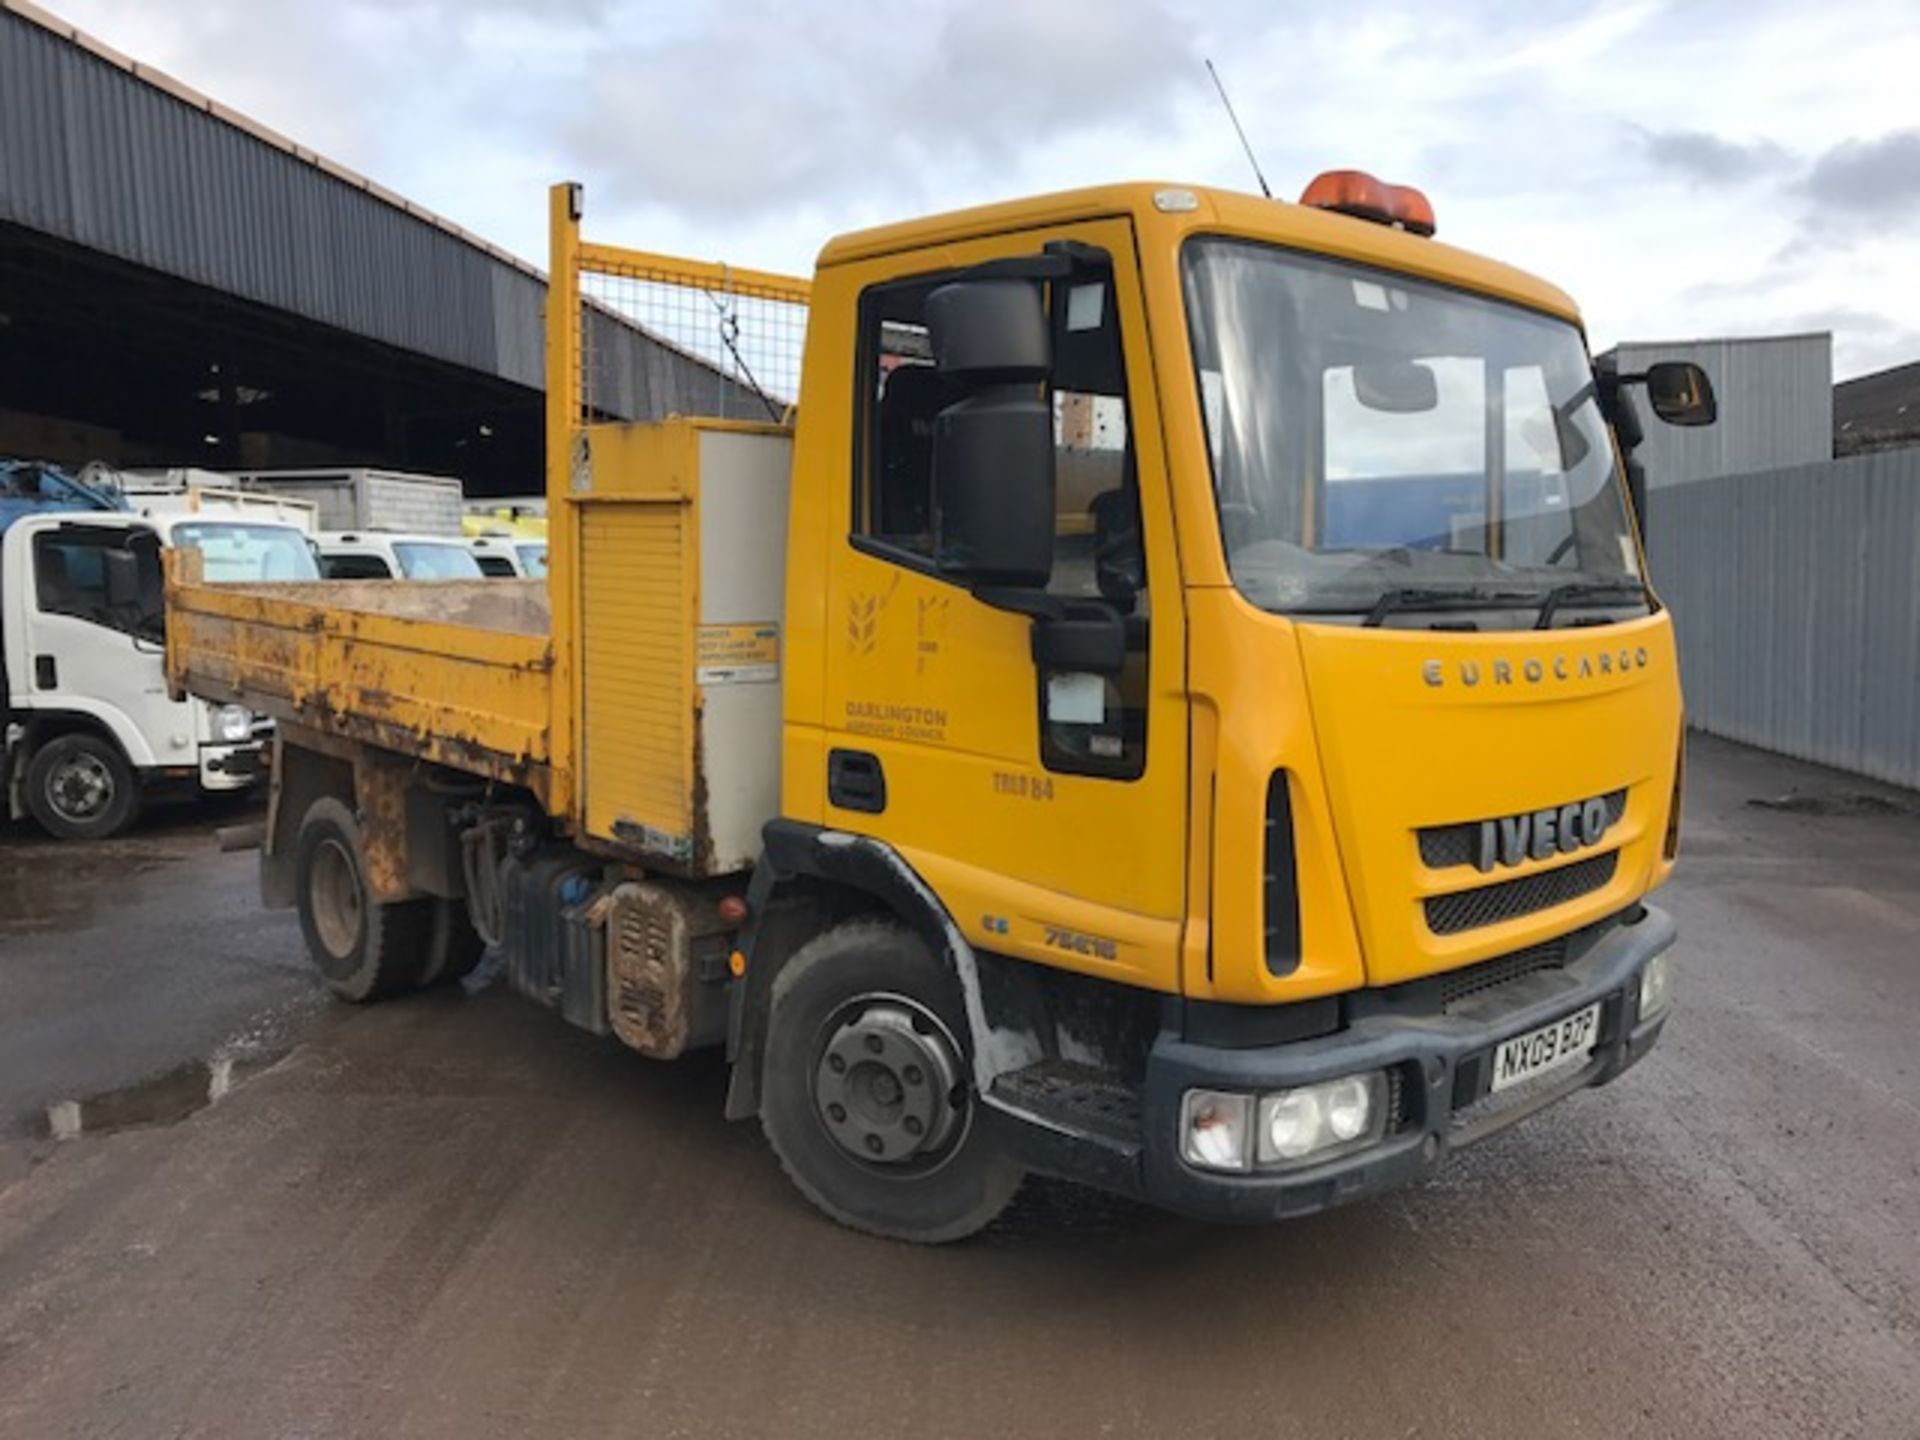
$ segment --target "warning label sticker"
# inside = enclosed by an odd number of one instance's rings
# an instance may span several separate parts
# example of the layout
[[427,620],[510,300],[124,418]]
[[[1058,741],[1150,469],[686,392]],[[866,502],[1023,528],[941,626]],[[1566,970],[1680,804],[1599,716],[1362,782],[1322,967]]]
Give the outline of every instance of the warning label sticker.
[[696,680],[700,685],[776,682],[779,674],[779,638],[777,625],[768,623],[700,625],[696,638]]

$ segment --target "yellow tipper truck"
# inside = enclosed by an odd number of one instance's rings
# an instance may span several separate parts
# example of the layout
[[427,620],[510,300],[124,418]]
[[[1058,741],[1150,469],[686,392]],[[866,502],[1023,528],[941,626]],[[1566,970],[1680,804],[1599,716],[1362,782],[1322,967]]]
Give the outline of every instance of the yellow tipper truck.
[[[313,959],[337,993],[372,1000],[467,970],[492,943],[513,987],[653,1058],[725,1045],[731,1117],[756,1117],[800,1191],[844,1224],[912,1241],[954,1240],[990,1222],[1028,1171],[1063,1176],[1197,1215],[1250,1221],[1310,1212],[1417,1179],[1457,1148],[1634,1064],[1666,1020],[1674,923],[1643,900],[1671,871],[1677,843],[1683,720],[1672,627],[1646,582],[1634,520],[1633,386],[1670,422],[1710,421],[1713,392],[1696,366],[1596,374],[1573,303],[1547,283],[1436,242],[1425,198],[1357,172],[1330,172],[1295,204],[1164,184],[1090,189],[919,220],[833,240],[809,282],[583,242],[579,187],[554,188],[548,337],[548,580],[472,584],[200,585],[188,559],[169,572],[168,662],[175,687],[279,722],[262,871],[266,903],[296,906]],[[634,376],[609,336],[635,325],[760,418],[620,421]]]

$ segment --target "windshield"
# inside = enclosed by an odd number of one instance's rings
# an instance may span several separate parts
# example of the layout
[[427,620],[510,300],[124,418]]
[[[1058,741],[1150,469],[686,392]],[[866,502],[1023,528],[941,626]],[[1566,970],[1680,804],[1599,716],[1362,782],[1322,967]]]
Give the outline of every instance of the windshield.
[[321,578],[310,547],[303,533],[286,526],[204,521],[174,525],[170,537],[177,546],[198,548],[204,559],[204,578],[211,583],[237,583],[267,581],[311,581]]
[[1184,282],[1220,521],[1234,584],[1252,602],[1276,611],[1365,613],[1390,592],[1414,590],[1537,603],[1559,586],[1592,584],[1633,595],[1641,572],[1582,337],[1570,323],[1417,280],[1252,243],[1205,238],[1187,247]]
[[528,577],[543,578],[547,575],[547,544],[543,542],[520,542],[516,547],[525,573]]
[[483,573],[473,555],[461,545],[450,543],[416,542],[394,542],[393,549],[403,577],[410,580],[483,579]]

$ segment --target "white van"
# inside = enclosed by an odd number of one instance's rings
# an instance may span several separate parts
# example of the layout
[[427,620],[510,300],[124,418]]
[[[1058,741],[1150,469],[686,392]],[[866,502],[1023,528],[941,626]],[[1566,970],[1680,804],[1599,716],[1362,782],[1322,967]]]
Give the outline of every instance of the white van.
[[458,536],[398,534],[368,531],[324,532],[315,537],[321,558],[321,570],[326,579],[403,579],[419,581],[481,579],[484,573],[465,539]]
[[547,541],[542,538],[487,534],[469,537],[466,542],[483,574],[490,578],[527,578],[544,579],[546,575]]
[[302,527],[278,521],[206,510],[149,515],[97,511],[38,515],[17,520],[0,539],[0,776],[13,818],[29,814],[56,838],[104,838],[131,824],[148,792],[163,784],[208,793],[243,789],[260,781],[271,724],[240,707],[170,698],[163,668],[164,614],[158,603],[161,550],[172,545],[198,547],[210,582],[319,579],[315,556]]

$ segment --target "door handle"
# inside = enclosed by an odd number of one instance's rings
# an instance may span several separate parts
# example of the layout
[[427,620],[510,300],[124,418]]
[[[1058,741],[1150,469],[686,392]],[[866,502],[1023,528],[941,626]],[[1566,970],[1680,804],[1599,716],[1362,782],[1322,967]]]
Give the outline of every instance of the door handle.
[[878,757],[870,752],[839,749],[830,750],[828,761],[828,801],[838,808],[867,813],[881,813],[886,809],[887,797],[884,770]]

